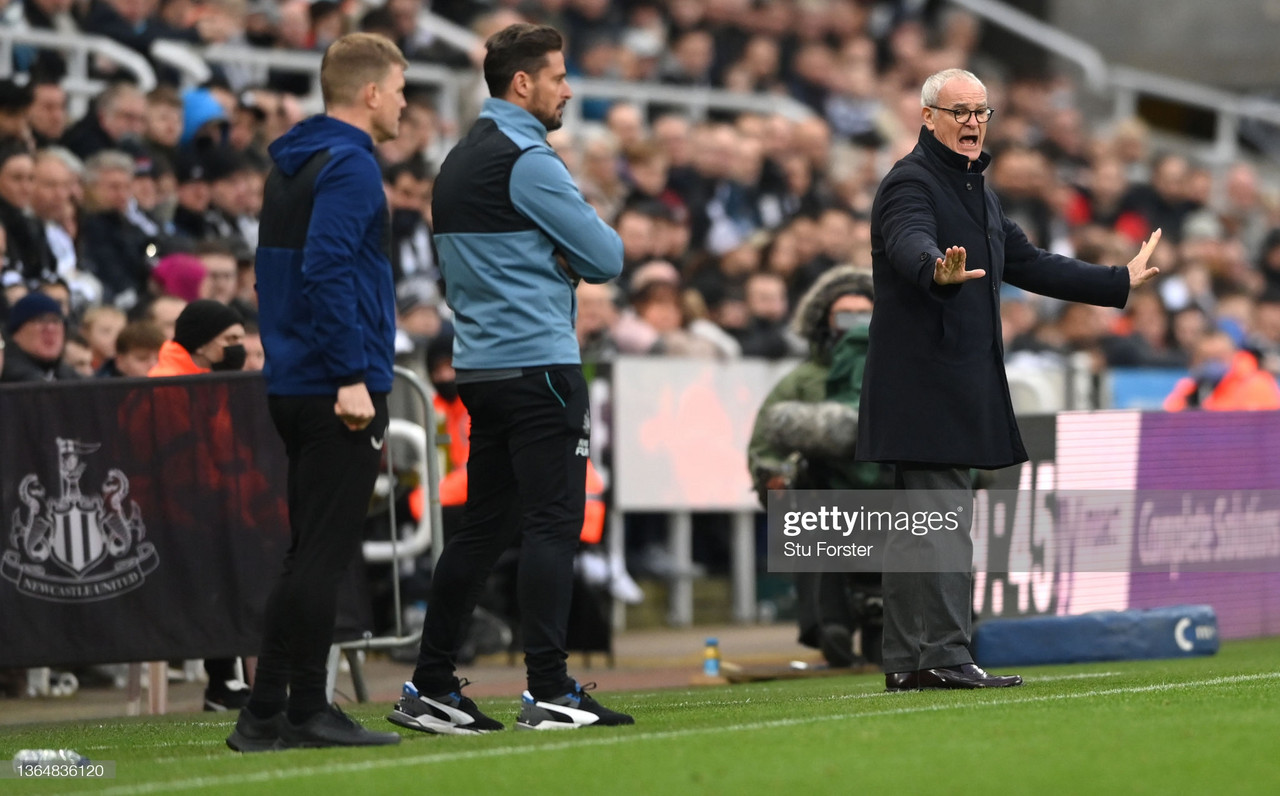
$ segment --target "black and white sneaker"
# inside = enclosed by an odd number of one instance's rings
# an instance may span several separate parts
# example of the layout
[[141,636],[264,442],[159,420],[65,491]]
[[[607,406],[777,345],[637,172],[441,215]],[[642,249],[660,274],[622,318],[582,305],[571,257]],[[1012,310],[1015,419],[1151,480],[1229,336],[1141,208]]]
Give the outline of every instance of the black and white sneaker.
[[368,730],[349,717],[337,705],[332,704],[297,726],[286,718],[280,727],[279,749],[320,748],[342,746],[373,746],[398,744],[402,737],[396,732],[379,732]]
[[537,700],[527,691],[523,692],[521,709],[516,726],[516,730],[554,730],[575,729],[587,726],[617,726],[634,724],[634,719],[629,715],[608,709],[592,698],[587,692],[595,688],[595,683],[580,685],[575,682],[573,690],[551,700]]
[[241,710],[247,706],[252,689],[241,680],[229,680],[221,683],[210,682],[205,689],[204,700],[204,711],[209,712],[221,712],[231,710]]
[[504,729],[504,725],[482,713],[471,699],[460,694],[460,690],[469,682],[464,679],[459,682],[457,691],[431,697],[421,695],[412,682],[404,682],[402,696],[393,710],[387,717],[389,721],[401,727],[436,734],[453,734],[466,735],[487,733]]

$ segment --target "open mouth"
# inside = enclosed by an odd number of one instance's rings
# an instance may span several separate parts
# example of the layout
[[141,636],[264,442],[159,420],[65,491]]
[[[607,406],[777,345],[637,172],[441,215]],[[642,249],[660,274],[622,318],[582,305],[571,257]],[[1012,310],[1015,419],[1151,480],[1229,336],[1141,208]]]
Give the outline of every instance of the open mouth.
[[970,148],[978,146],[978,135],[974,134],[963,134],[959,137],[959,141],[962,147]]

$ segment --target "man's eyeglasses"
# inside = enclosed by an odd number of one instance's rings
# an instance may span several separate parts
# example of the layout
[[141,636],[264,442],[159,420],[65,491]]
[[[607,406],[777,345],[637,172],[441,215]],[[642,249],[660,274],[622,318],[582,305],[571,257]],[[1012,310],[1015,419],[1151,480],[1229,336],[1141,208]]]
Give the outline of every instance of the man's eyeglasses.
[[971,117],[975,117],[977,122],[981,124],[987,123],[995,112],[993,108],[968,109],[962,108],[946,108],[930,105],[929,107],[936,110],[951,113],[958,124],[967,124]]

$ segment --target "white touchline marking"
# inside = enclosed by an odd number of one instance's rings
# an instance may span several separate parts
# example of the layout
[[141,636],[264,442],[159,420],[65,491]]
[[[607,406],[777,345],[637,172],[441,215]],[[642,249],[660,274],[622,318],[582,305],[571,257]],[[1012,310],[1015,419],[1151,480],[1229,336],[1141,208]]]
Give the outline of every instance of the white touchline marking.
[[[925,705],[856,713],[790,718],[713,727],[693,728],[658,732],[589,737],[552,743],[490,748],[454,753],[442,753],[293,768],[281,768],[239,775],[211,776],[71,793],[65,796],[87,796],[91,794],[119,796],[219,787],[393,768],[508,756],[658,740],[668,740],[700,735],[791,727],[826,722],[987,707],[999,707],[1130,694],[1170,691],[1280,679],[1280,671],[1247,675],[1226,676],[1202,680],[1106,689],[1075,693],[1051,694],[1018,699]],[[911,698],[906,693],[893,695],[896,699]]]
[[[814,700],[823,701],[891,697],[898,696],[881,690],[877,690],[822,696],[797,697],[795,701],[800,702]],[[736,700],[684,700],[667,704],[663,708],[685,708],[758,703],[760,699],[749,697]],[[1029,682],[1036,683],[1108,677],[1122,674],[1119,672],[1110,671],[1104,672],[1041,676],[1036,676]],[[207,745],[206,739],[176,742],[168,741],[149,743],[129,744],[130,749],[158,748]],[[167,726],[232,727],[234,722],[185,722]],[[119,748],[118,744],[81,747],[86,751],[99,751]],[[669,691],[666,696],[683,694],[704,696],[706,691]],[[165,758],[152,761],[157,763],[180,762],[193,759],[189,757],[176,758]],[[655,696],[662,692],[654,692],[642,696]],[[641,695],[625,695],[629,700]]]

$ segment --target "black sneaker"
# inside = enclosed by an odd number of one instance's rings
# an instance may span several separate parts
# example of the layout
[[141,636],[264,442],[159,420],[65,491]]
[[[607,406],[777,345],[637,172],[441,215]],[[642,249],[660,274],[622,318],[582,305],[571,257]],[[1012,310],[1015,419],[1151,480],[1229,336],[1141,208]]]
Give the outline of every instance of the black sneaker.
[[205,691],[204,698],[204,710],[210,712],[219,712],[233,710],[241,710],[246,707],[249,701],[251,690],[248,685],[239,680],[230,680],[223,682],[210,682]]
[[301,748],[316,748],[340,746],[373,746],[398,744],[402,736],[393,732],[377,732],[366,729],[349,717],[335,705],[331,704],[298,726],[285,719],[280,728],[280,748],[286,749]]
[[387,718],[390,722],[405,728],[436,734],[481,734],[504,729],[504,725],[482,713],[470,698],[462,696],[460,690],[470,683],[464,679],[458,682],[458,690],[432,697],[422,696],[412,682],[404,682],[401,698]]
[[551,700],[537,700],[526,690],[522,696],[522,705],[516,726],[516,730],[546,730],[575,729],[586,726],[617,726],[634,724],[634,719],[629,715],[611,710],[598,703],[587,692],[595,688],[595,683],[580,685],[575,682],[572,691]]
[[244,753],[269,751],[279,749],[281,727],[287,721],[283,711],[268,718],[259,718],[246,709],[242,709],[232,732],[226,740],[228,747],[235,751]]

